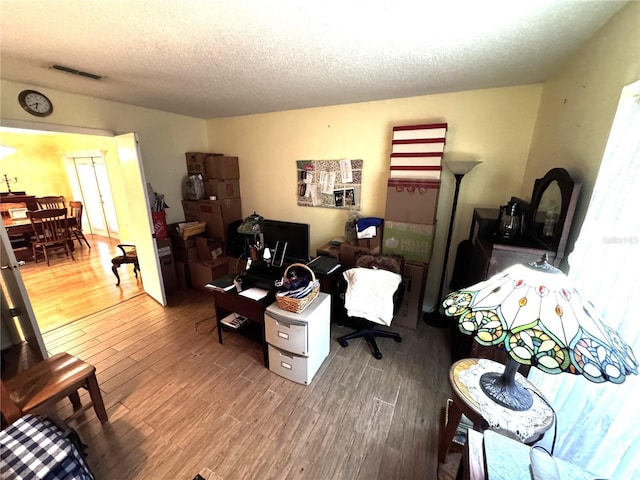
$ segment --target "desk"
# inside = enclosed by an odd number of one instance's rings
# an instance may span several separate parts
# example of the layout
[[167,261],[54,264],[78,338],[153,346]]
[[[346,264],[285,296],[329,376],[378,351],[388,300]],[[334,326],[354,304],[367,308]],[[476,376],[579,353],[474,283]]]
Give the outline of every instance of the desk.
[[246,317],[259,327],[260,335],[259,341],[261,342],[263,348],[264,364],[268,369],[268,347],[265,338],[265,333],[264,314],[266,307],[275,301],[275,294],[271,293],[261,300],[256,301],[240,295],[234,291],[230,292],[223,292],[216,290],[212,290],[214,296],[217,327],[219,343],[223,344],[222,333],[223,329],[227,328],[220,322],[224,317],[230,313],[236,313]]
[[[505,366],[492,360],[471,358],[458,361],[452,365],[449,374],[449,379],[453,398],[448,421],[440,436],[438,451],[438,460],[444,463],[457,427],[463,413],[473,424],[475,430],[483,431],[488,428],[489,424],[483,415],[482,407],[476,396],[475,390],[467,385],[464,380],[465,372],[481,368],[492,371],[503,371]],[[508,413],[512,413],[512,424],[507,420],[494,429],[499,430],[505,434],[514,437],[518,434],[522,437],[524,432],[517,429],[525,427],[529,419],[532,424],[528,433],[524,438],[520,438],[525,443],[535,442],[553,425],[554,417],[552,410],[534,393],[534,403],[531,409],[525,412],[514,412],[499,406],[493,402],[496,410],[501,409]],[[515,379],[527,388],[542,395],[540,391],[518,372]],[[487,401],[492,401],[485,397]]]
[[[464,455],[464,480],[531,480],[529,447],[521,443],[512,440],[495,432],[487,431],[483,434],[474,431],[470,431]],[[562,479],[581,480],[595,480],[596,475],[556,457],[555,462]]]

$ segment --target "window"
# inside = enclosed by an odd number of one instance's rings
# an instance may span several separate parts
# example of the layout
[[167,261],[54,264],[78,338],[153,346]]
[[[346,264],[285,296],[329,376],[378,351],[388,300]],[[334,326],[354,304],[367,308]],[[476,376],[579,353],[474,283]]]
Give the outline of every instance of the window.
[[[611,327],[616,329],[633,350],[636,357],[640,359],[640,325],[635,303],[640,285],[640,143],[640,81],[624,89],[613,124],[585,219],[573,252],[569,257],[569,276],[583,295],[591,301]],[[637,405],[640,394],[640,377],[632,375],[622,384],[594,384],[581,377],[566,375],[549,375],[534,369],[529,379],[542,390],[558,413],[558,432],[555,455],[582,467],[600,476],[615,479],[640,478],[640,410]]]

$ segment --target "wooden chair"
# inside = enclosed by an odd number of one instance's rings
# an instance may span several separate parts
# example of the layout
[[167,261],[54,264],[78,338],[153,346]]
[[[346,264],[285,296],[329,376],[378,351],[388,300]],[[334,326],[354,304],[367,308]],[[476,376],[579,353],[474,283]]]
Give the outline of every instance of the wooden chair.
[[69,213],[71,217],[75,218],[77,224],[69,226],[70,232],[74,234],[81,247],[82,245],[82,239],[90,249],[91,247],[88,241],[84,235],[82,231],[82,220],[83,206],[82,202],[78,201],[69,201]]
[[117,256],[111,259],[112,265],[112,271],[116,277],[117,281],[116,286],[119,286],[120,282],[120,278],[117,270],[121,264],[133,264],[134,268],[132,269],[137,280],[138,276],[137,272],[140,270],[138,260],[137,253],[135,245],[129,244],[118,244],[117,247],[122,251],[122,255]]
[[[95,367],[67,353],[59,353],[36,364],[6,381],[1,381],[1,398],[0,409],[5,420],[9,425],[26,413],[39,414],[46,414],[55,410],[55,405],[66,396],[70,398],[74,411],[65,421],[75,418],[87,409],[93,407],[101,423],[107,422],[108,418],[95,374]],[[91,401],[82,406],[78,391],[81,387],[88,390]]]
[[27,212],[27,216],[30,218],[34,235],[32,242],[32,247],[34,260],[37,264],[38,258],[38,251],[41,249],[49,267],[50,264],[48,252],[51,250],[64,250],[67,256],[70,256],[74,260],[73,254],[70,247],[70,234],[67,223],[67,211],[65,207],[61,209],[47,209]]
[[47,209],[66,208],[66,201],[64,196],[46,196],[42,197],[36,197],[36,203],[38,204],[38,208],[42,210]]

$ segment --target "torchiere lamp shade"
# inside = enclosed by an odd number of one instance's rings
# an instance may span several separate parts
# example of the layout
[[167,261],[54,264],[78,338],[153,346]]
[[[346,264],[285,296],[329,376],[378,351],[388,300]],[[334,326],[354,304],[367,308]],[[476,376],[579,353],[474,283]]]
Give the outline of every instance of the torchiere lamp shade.
[[581,375],[596,383],[605,382],[622,383],[629,374],[637,374],[638,363],[631,349],[621,338],[617,332],[605,324],[591,303],[584,299],[560,270],[548,264],[544,257],[537,263],[515,265],[487,280],[448,295],[443,302],[446,315],[458,318],[459,329],[464,333],[475,336],[475,341],[484,346],[498,346],[504,349],[512,360],[520,364],[533,366],[549,374],[565,372]]

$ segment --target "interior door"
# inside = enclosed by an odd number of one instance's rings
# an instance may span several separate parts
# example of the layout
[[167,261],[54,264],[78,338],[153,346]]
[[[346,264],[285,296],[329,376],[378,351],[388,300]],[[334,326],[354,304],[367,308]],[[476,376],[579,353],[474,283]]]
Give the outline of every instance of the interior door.
[[128,242],[135,243],[145,291],[163,306],[167,304],[160,264],[152,221],[151,212],[151,207],[147,190],[147,185],[141,161],[138,141],[135,133],[114,136],[116,144],[124,183],[127,203],[130,207],[126,212],[121,212],[120,221],[127,221],[127,229],[121,227],[121,231],[128,231],[131,239],[120,239],[123,243]]
[[87,221],[87,225],[91,233],[117,239],[119,230],[115,208],[105,162],[103,157],[91,157],[73,157],[77,177],[84,205],[83,212]]
[[48,356],[28,295],[19,270],[19,266],[12,248],[4,225],[0,221],[0,266],[1,270],[0,281],[0,286],[2,290],[2,319],[3,325],[2,334],[10,336],[11,343],[6,338],[2,339],[3,348],[7,343],[17,344],[20,333],[33,352],[43,360]]

